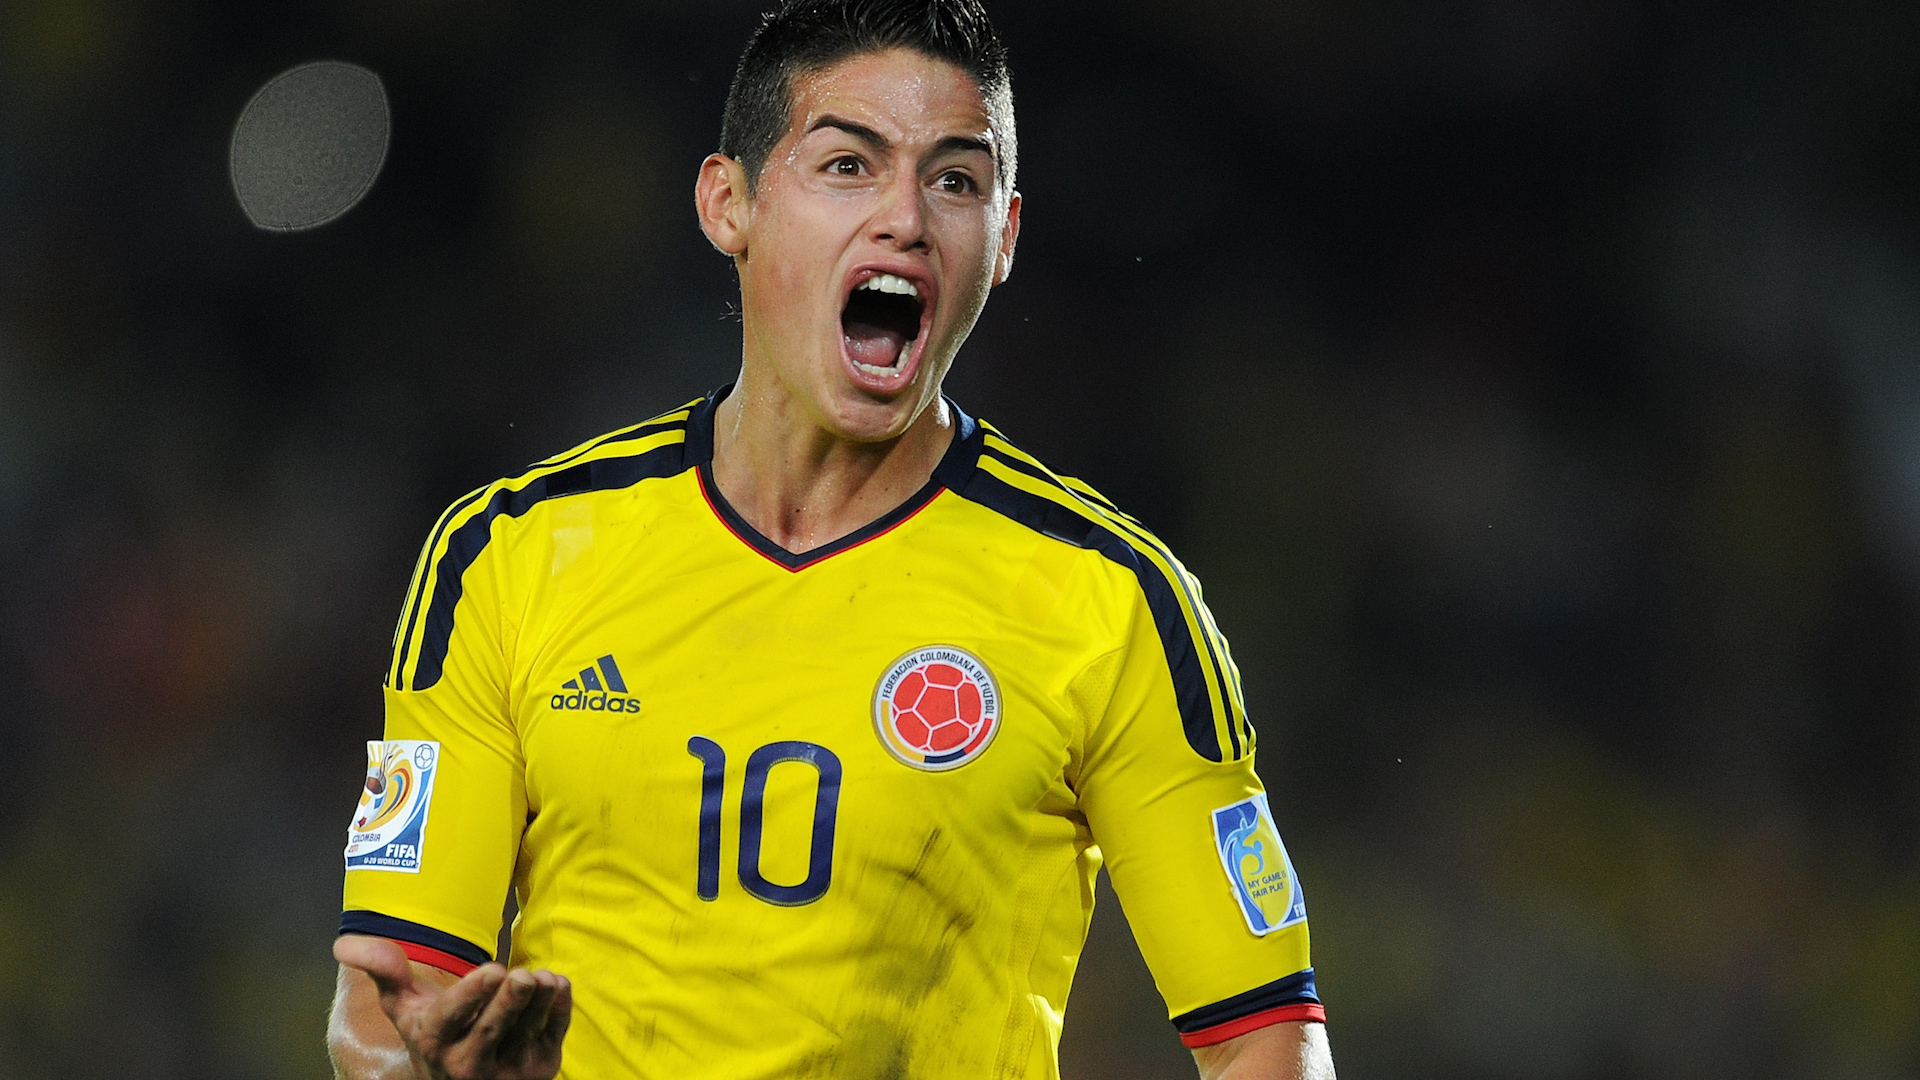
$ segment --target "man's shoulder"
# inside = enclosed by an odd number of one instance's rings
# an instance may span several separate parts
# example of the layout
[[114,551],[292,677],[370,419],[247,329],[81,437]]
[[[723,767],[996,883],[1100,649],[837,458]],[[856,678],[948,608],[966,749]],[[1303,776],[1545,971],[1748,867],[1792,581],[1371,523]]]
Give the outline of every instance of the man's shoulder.
[[702,397],[639,422],[596,436],[561,453],[531,464],[517,477],[503,479],[500,483],[511,483],[521,478],[589,464],[596,460],[633,456],[667,445],[684,444],[694,412],[708,401]]
[[1160,539],[1087,483],[1054,471],[982,422],[977,464],[956,492],[1056,541],[1102,556],[1111,570],[1108,580],[1144,602],[1160,640],[1189,746],[1210,761],[1236,760],[1252,752],[1253,738],[1226,643],[1202,602],[1200,585]]
[[456,498],[433,524],[419,558],[398,632],[388,686],[424,690],[439,682],[453,631],[456,609],[472,581],[469,572],[485,558],[494,569],[487,577],[495,589],[511,590],[531,566],[550,567],[555,529],[516,527],[540,516],[534,512],[566,497],[629,489],[647,480],[675,476],[698,464],[697,452],[689,450],[690,428],[705,398],[597,437]]
[[1144,547],[1164,552],[1164,545],[1135,518],[1082,479],[1056,471],[1034,455],[1020,448],[991,424],[979,420],[978,456],[970,473],[952,486],[956,493],[1051,539],[1131,562],[1133,557],[1125,553]]
[[626,488],[645,480],[675,475],[696,464],[687,452],[690,417],[705,401],[704,397],[645,420],[589,439],[563,452],[535,462],[524,469],[469,492],[453,502],[436,525],[436,532],[470,526],[489,530],[500,517],[518,518],[546,500],[572,495]]
[[676,474],[697,463],[686,454],[691,418],[707,399],[701,398],[642,421],[599,435],[552,457],[537,461],[516,475],[497,480],[489,489],[498,492],[513,492],[537,500],[578,493],[626,487],[645,479]]

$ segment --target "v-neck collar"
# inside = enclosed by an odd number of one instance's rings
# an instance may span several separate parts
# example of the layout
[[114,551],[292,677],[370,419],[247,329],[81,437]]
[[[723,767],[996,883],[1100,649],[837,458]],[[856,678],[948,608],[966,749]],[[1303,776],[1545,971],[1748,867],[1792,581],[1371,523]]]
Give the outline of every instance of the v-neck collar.
[[956,434],[926,483],[905,501],[872,522],[844,536],[804,552],[792,553],[755,530],[725,499],[713,477],[714,419],[717,406],[734,388],[728,383],[694,406],[687,420],[685,447],[689,462],[695,464],[702,493],[717,517],[741,541],[766,558],[790,571],[798,571],[887,533],[918,513],[944,489],[963,486],[976,467],[984,439],[982,427],[948,398],[943,398],[956,420]]

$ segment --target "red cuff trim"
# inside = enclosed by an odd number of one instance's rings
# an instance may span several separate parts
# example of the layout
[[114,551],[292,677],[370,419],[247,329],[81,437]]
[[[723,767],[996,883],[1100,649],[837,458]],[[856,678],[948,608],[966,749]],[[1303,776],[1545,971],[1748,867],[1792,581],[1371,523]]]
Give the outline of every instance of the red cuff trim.
[[1317,1003],[1300,1003],[1273,1008],[1208,1028],[1181,1034],[1180,1039],[1185,1046],[1191,1048],[1211,1045],[1223,1042],[1257,1029],[1279,1023],[1293,1021],[1326,1022],[1325,1006]]
[[390,939],[399,945],[411,960],[447,971],[457,976],[464,976],[475,969],[477,965],[441,950],[410,942]]

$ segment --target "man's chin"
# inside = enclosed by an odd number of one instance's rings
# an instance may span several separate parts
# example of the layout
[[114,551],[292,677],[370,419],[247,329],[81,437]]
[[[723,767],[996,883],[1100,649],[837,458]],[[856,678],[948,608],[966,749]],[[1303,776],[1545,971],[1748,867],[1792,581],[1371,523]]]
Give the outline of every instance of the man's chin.
[[913,402],[903,395],[899,400],[885,403],[866,402],[857,404],[851,403],[836,409],[833,419],[834,434],[849,441],[865,443],[882,443],[898,438],[908,430],[916,418]]
[[905,433],[918,418],[925,404],[925,398],[918,384],[909,383],[890,395],[879,395],[866,388],[848,384],[836,387],[824,412],[833,434],[850,441],[866,443],[878,443],[896,439]]

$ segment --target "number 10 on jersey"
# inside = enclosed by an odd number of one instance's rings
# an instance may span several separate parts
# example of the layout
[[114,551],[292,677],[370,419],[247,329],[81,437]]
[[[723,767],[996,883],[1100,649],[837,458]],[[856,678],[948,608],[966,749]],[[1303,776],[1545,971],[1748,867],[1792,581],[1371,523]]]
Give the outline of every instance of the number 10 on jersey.
[[[830,886],[838,799],[842,773],[840,760],[828,748],[806,741],[780,741],[761,746],[748,757],[740,806],[740,831],[737,870],[740,883],[747,892],[766,903],[797,907],[818,900]],[[760,870],[767,780],[774,764],[796,762],[811,765],[816,773],[817,785],[806,880],[794,885],[779,885],[765,879]],[[725,794],[726,752],[714,740],[694,735],[687,744],[688,751],[703,764],[699,827],[697,894],[709,902],[718,897],[721,856],[721,815]]]

